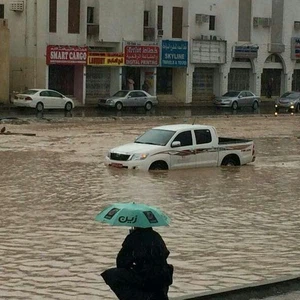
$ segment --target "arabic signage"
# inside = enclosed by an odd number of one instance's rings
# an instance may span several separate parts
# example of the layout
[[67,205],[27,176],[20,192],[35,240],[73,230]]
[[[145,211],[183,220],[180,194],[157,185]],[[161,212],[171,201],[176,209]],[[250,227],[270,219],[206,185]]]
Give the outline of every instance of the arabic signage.
[[300,38],[294,37],[292,37],[291,44],[291,59],[300,59]]
[[125,62],[126,65],[145,66],[158,66],[159,64],[159,46],[156,44],[137,43],[133,43],[127,42],[124,48]]
[[191,53],[191,63],[197,64],[200,63],[218,64],[222,64],[226,63],[226,41],[202,40],[192,40]]
[[120,52],[89,52],[88,55],[87,64],[93,66],[102,66],[100,65],[107,66],[123,66],[124,64],[124,54]]
[[161,66],[164,67],[187,67],[188,55],[188,42],[186,41],[164,40],[162,41],[161,50]]
[[88,49],[87,47],[73,46],[48,45],[47,47],[46,56],[46,62],[48,65],[53,64],[72,65],[76,64],[77,65],[85,65],[87,60],[87,53]]
[[249,59],[253,58],[257,58],[258,54],[258,46],[254,46],[245,45],[241,46],[234,46],[233,49],[233,57],[236,58],[249,58]]

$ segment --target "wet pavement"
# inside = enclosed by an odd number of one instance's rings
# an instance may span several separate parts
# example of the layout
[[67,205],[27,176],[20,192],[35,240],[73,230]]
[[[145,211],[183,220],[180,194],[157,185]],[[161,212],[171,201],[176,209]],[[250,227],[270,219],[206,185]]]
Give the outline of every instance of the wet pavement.
[[[300,141],[299,116],[283,116],[275,117],[268,115],[234,116],[159,117],[139,116],[66,118],[56,116],[53,121],[48,115],[45,119],[25,117],[25,124],[15,125],[4,123],[8,131],[22,133],[36,133],[36,137],[0,135],[0,190],[1,208],[0,247],[1,265],[0,270],[1,298],[9,299],[116,299],[98,274],[114,264],[116,255],[127,232],[124,228],[109,227],[94,221],[94,217],[105,205],[115,202],[142,202],[160,207],[173,219],[170,228],[158,228],[171,252],[169,261],[175,266],[174,282],[169,293],[171,297],[221,289],[300,273],[300,253],[298,244],[300,239],[299,180],[300,160],[299,147]],[[253,138],[256,144],[257,158],[255,163],[236,168],[209,168],[152,173],[132,172],[125,170],[107,169],[102,163],[108,148],[131,141],[142,132],[152,126],[168,123],[193,122],[215,125],[221,135],[238,137]]]

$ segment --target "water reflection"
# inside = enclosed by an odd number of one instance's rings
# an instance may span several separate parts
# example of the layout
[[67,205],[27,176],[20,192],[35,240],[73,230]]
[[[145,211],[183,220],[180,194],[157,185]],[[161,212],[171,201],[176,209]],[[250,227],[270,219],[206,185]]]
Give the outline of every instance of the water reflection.
[[[146,173],[135,171],[108,169],[101,164],[86,161],[71,153],[55,153],[43,150],[29,151],[0,151],[0,195],[1,203],[0,252],[2,259],[0,271],[1,295],[3,299],[115,299],[99,275],[101,271],[113,265],[127,229],[109,227],[94,221],[95,215],[106,205],[116,202],[142,202],[160,207],[170,215],[172,222],[170,227],[159,229],[171,251],[170,261],[175,267],[174,284],[169,292],[171,296],[218,289],[285,275],[298,274],[300,267],[300,256],[298,244],[300,236],[299,223],[300,213],[297,200],[300,193],[298,178],[300,168],[299,141],[293,138],[277,139],[266,138],[255,141],[260,152],[255,164],[240,167],[224,168],[210,168]],[[98,150],[103,157],[106,147]],[[111,140],[119,137],[110,136]]]

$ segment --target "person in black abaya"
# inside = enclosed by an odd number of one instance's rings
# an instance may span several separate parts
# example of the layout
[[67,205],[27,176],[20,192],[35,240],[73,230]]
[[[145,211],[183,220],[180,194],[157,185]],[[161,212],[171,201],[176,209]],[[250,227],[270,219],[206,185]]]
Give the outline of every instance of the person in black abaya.
[[170,253],[165,244],[160,234],[155,231],[151,228],[134,228],[125,239],[119,252],[116,261],[117,267],[106,270],[101,275],[106,283],[114,292],[120,300],[168,300],[168,290],[173,281],[173,266],[167,263],[167,259]]

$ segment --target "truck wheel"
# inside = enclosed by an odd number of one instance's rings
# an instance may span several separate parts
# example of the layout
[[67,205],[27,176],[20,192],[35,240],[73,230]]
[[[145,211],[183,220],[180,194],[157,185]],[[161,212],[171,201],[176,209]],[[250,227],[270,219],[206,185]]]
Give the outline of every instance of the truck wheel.
[[168,166],[166,162],[162,161],[158,161],[154,162],[150,165],[149,170],[168,170]]
[[225,157],[222,162],[221,165],[224,166],[236,166],[240,165],[240,162],[238,158],[234,156],[227,156],[229,157]]
[[235,110],[238,108],[238,104],[235,100],[232,104],[232,109]]

